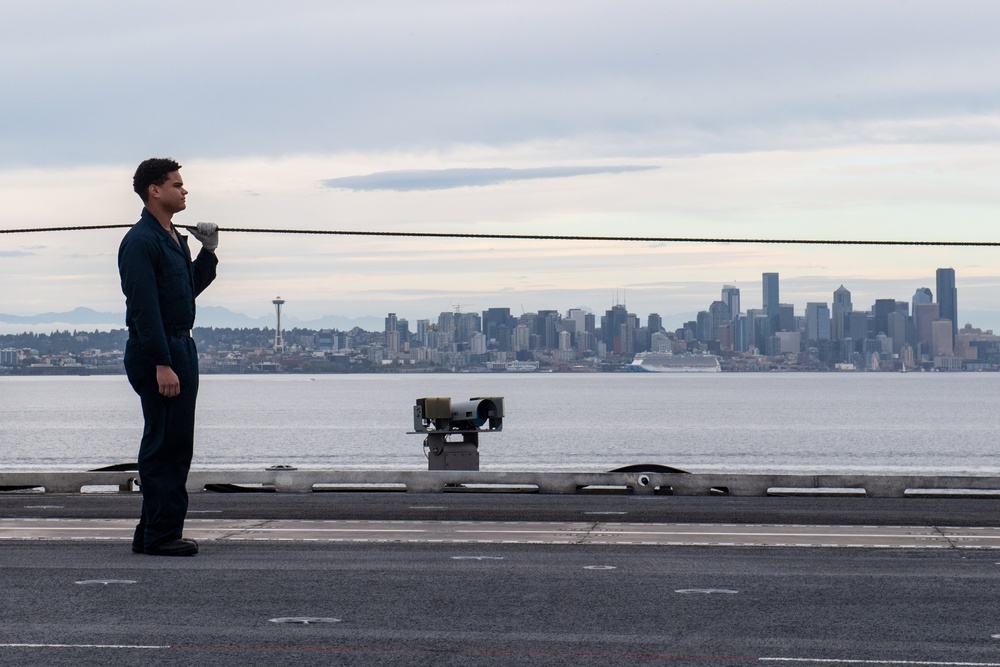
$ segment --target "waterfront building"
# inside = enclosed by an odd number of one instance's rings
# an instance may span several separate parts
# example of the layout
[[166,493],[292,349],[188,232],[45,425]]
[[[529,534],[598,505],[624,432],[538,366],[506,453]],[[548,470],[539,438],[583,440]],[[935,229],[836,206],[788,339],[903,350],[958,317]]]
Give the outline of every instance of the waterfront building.
[[958,330],[957,293],[954,268],[938,268],[936,274],[936,284],[937,302],[939,306],[939,318],[951,320],[952,325],[952,336],[956,335]]
[[960,357],[953,355],[946,355],[944,356],[936,356],[934,359],[934,368],[943,371],[962,371],[962,360]]
[[13,367],[18,366],[21,360],[20,350],[8,348],[6,349],[0,350],[0,366]]

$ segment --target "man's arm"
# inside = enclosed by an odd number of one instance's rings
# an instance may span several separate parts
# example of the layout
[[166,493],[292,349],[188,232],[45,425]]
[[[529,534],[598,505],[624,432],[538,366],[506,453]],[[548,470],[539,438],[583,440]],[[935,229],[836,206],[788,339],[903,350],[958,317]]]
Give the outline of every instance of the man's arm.
[[135,329],[145,362],[157,365],[169,366],[172,362],[164,330],[160,307],[155,268],[157,260],[157,249],[150,241],[140,238],[133,238],[123,245],[119,254],[119,265],[122,287],[131,319],[130,323]]

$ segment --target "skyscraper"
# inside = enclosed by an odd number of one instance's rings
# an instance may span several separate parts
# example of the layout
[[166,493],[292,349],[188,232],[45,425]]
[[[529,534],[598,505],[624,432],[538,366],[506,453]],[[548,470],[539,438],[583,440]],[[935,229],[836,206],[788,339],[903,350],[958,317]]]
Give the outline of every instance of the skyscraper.
[[396,313],[389,313],[385,319],[384,331],[386,335],[397,330],[398,322]]
[[957,299],[957,292],[955,280],[955,271],[951,268],[938,268],[936,274],[936,285],[937,301],[939,305],[939,319],[949,319],[952,323],[952,336],[957,335],[958,326]]
[[919,348],[919,354],[930,354],[932,339],[932,323],[939,319],[939,304],[935,303],[930,303],[926,304],[917,304],[914,309],[913,318],[916,331],[916,338]]
[[901,312],[897,311],[890,313],[887,317],[887,334],[892,340],[892,353],[899,354],[906,343],[906,333],[908,316]]
[[430,321],[426,319],[417,320],[417,339],[422,346],[428,346],[428,333],[430,330]]
[[721,296],[721,300],[728,306],[730,314],[730,320],[734,320],[739,316],[741,307],[740,300],[740,288],[730,285],[725,285],[722,289]]
[[796,321],[793,304],[779,304],[779,314],[777,319],[778,324],[774,332],[787,331],[797,331]]
[[709,308],[710,324],[709,336],[708,340],[718,340],[718,329],[731,321],[731,312],[728,305],[723,301],[719,300],[712,303]]
[[488,344],[494,341],[499,351],[510,351],[512,344],[512,334],[517,322],[510,312],[510,308],[491,308],[482,312],[482,331],[486,335]]
[[931,353],[934,357],[951,356],[954,352],[954,339],[947,322],[944,318],[933,322],[931,327],[932,331]]
[[831,335],[833,340],[843,340],[847,334],[846,322],[847,314],[853,310],[850,291],[842,285],[833,293]]
[[621,327],[626,321],[628,315],[627,308],[623,305],[618,304],[613,306],[605,315],[601,320],[601,326],[602,340],[606,345],[609,352],[621,353]]
[[933,303],[932,291],[926,287],[921,287],[916,290],[911,301],[912,306],[911,310],[914,314],[916,310],[916,305],[923,304]]
[[896,311],[896,303],[895,299],[876,299],[874,305],[874,332],[876,335],[880,333],[888,335],[888,315]]
[[829,306],[825,303],[811,302],[806,304],[806,319],[807,341],[829,340],[831,336],[831,323]]
[[774,317],[779,315],[779,273],[762,273],[762,280],[763,304],[762,309],[768,317]]

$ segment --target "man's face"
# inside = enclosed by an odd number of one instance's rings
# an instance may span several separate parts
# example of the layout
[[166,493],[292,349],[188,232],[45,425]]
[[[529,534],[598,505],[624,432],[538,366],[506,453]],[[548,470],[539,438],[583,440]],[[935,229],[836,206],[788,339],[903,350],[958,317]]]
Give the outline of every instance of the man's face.
[[165,182],[160,185],[151,185],[149,188],[150,199],[155,199],[160,207],[164,210],[172,214],[182,211],[186,208],[186,203],[185,199],[187,191],[183,186],[183,181],[178,171],[174,171],[169,173]]

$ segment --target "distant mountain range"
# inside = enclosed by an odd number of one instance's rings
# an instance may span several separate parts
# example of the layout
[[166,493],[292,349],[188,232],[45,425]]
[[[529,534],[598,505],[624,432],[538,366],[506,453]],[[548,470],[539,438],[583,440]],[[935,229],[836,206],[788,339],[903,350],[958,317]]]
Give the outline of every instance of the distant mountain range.
[[[67,312],[49,312],[25,316],[0,313],[0,324],[21,324],[33,326],[51,324],[60,326],[83,327],[94,326],[124,328],[125,316],[123,312],[103,312],[84,307],[79,307]],[[254,318],[219,306],[198,307],[197,326],[220,328],[271,328],[274,324],[274,315]],[[336,329],[346,331],[356,327],[369,331],[381,331],[384,327],[384,320],[376,317],[351,318],[340,316],[325,316],[314,320],[301,320],[294,317],[282,317],[282,329],[302,328],[309,329]]]

